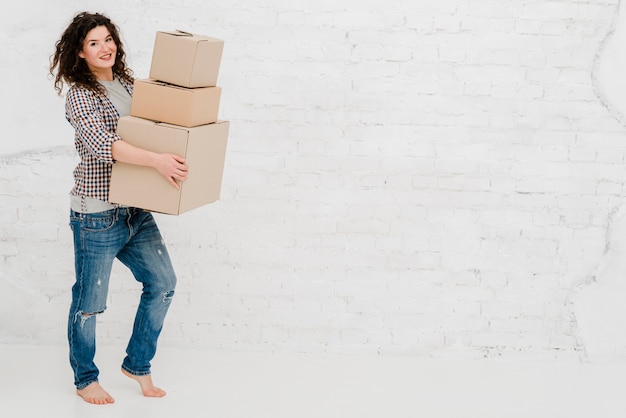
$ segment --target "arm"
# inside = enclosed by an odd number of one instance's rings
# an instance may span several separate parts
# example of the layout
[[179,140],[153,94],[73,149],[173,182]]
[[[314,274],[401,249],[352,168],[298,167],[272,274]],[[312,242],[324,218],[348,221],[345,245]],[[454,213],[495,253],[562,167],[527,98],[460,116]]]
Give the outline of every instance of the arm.
[[132,164],[153,167],[175,187],[180,188],[176,180],[184,181],[187,177],[187,168],[184,164],[184,159],[178,156],[167,154],[160,154],[141,149],[125,142],[116,134],[115,127],[117,120],[117,116],[103,111],[102,106],[93,93],[83,88],[75,87],[68,92],[66,100],[66,118],[74,128],[77,136],[92,156],[106,164],[113,164],[116,160]]
[[73,86],[68,92],[66,98],[66,118],[75,130],[75,139],[93,159],[105,164],[113,164],[114,162],[111,153],[111,146],[114,141],[122,139],[115,132],[115,126],[117,121],[116,116],[104,109],[94,93],[79,86]]
[[184,164],[185,160],[181,157],[176,155],[164,153],[157,153],[136,147],[122,140],[113,141],[112,148],[112,155],[114,160],[131,164],[151,167],[155,169],[175,187],[178,189],[180,187],[176,180],[184,182],[187,178],[187,166]]

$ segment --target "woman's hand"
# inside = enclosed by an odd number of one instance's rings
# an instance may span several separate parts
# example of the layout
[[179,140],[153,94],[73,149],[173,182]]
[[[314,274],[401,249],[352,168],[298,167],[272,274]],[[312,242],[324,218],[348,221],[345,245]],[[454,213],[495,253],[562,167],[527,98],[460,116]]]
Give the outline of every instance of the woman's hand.
[[155,154],[155,163],[154,167],[162,176],[168,180],[171,185],[178,189],[180,189],[179,181],[186,181],[188,173],[188,168],[185,164],[185,159],[179,156],[171,154]]

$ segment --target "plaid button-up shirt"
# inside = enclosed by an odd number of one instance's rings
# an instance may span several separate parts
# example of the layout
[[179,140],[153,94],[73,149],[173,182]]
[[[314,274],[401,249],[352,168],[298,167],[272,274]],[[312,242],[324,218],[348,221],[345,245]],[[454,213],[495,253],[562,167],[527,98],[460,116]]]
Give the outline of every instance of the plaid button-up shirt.
[[[66,96],[66,118],[75,130],[75,147],[81,160],[74,171],[75,185],[70,194],[81,196],[86,196],[108,202],[110,180],[113,163],[115,162],[112,156],[112,143],[121,139],[116,133],[119,113],[106,95],[97,93],[75,84],[69,90]],[[133,86],[132,84],[120,79],[121,83],[132,97]]]

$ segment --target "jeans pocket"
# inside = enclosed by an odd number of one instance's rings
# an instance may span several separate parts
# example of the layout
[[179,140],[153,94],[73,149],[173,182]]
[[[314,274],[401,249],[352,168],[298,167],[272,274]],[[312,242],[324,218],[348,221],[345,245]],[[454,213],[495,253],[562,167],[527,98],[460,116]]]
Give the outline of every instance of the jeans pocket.
[[108,211],[90,214],[86,214],[82,215],[80,223],[83,230],[93,232],[100,232],[105,231],[113,227],[115,223],[115,210],[110,210]]

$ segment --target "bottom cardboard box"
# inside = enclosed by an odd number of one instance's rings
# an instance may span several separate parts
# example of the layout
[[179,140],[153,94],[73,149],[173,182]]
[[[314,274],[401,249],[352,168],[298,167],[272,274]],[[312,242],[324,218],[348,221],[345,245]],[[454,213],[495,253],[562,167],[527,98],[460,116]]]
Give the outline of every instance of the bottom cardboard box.
[[177,215],[216,201],[220,196],[229,127],[229,121],[222,121],[190,128],[158,122],[131,116],[126,116],[119,119],[117,133],[122,139],[135,146],[160,153],[171,153],[184,157],[189,170],[188,179],[180,184],[180,190],[174,187],[153,168],[117,162],[113,166],[111,179],[109,200],[114,203],[137,207],[156,212]]

